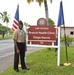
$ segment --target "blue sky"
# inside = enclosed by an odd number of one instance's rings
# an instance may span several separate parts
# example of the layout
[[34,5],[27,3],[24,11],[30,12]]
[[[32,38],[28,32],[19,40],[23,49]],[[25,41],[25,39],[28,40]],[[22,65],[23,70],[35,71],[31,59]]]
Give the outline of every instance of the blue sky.
[[[10,14],[11,20],[8,26],[11,27],[12,27],[12,24],[16,10],[18,2],[19,4],[20,16],[20,20],[23,20],[21,21],[26,22],[30,24],[31,25],[36,25],[38,19],[42,17],[45,18],[45,14],[44,5],[43,3],[41,7],[39,7],[38,3],[34,2],[30,4],[27,3],[26,0],[0,0],[1,1],[0,4],[0,12],[5,11],[9,12],[7,13]],[[64,16],[65,22],[65,26],[74,26],[74,20],[73,22],[74,18],[74,10],[73,9],[74,5],[74,1],[72,0],[63,0],[61,1],[63,1],[63,6]],[[50,18],[54,21],[56,26],[57,26],[58,17],[59,11],[60,2],[61,0],[54,0],[53,0],[52,4],[48,1],[50,0],[47,0],[48,4],[49,14],[49,18]]]

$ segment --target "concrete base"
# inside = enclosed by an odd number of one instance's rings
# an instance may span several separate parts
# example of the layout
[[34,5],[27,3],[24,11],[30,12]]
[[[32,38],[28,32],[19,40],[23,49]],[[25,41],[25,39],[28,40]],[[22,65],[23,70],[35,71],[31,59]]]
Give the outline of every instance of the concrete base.
[[64,66],[70,66],[72,64],[70,63],[64,63]]
[[21,64],[19,64],[18,66],[20,69],[21,65]]

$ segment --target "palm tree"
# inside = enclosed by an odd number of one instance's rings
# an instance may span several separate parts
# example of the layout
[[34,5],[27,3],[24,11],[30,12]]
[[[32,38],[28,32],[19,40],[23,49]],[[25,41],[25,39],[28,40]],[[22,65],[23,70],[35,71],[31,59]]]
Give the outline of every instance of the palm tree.
[[[45,12],[47,23],[49,26],[48,17],[49,19],[48,9],[47,0],[36,0],[39,4],[40,7],[41,5],[44,1]],[[35,0],[27,0],[28,3],[30,3],[34,1]],[[52,0],[49,1],[52,3]]]
[[31,25],[25,22],[24,23],[26,32],[28,32],[28,29],[30,26]]
[[3,13],[0,12],[1,17],[0,15],[0,20],[1,18],[3,22],[6,23],[6,24],[8,28],[9,19],[11,18],[9,17],[10,15],[9,13],[8,15],[6,11],[2,12]]

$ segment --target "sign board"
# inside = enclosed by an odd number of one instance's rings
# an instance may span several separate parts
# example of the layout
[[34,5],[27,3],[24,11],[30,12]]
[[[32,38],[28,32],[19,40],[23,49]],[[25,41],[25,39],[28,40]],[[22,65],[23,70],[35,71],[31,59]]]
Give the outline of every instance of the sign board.
[[[38,19],[36,27],[35,25],[33,26],[34,25],[30,26],[30,28],[28,30],[28,41],[27,46],[36,47],[41,47],[44,48],[42,47],[47,48],[57,48],[58,49],[57,58],[57,66],[60,66],[60,27],[48,26],[47,25],[46,19],[42,18]],[[56,33],[58,38],[58,39],[57,43],[58,41],[58,45],[54,44],[56,43]]]
[[29,43],[34,44],[38,44],[45,45],[43,44],[48,45],[52,45],[53,42],[55,45],[56,39],[56,30],[54,26],[47,26],[47,24],[46,19],[42,18],[40,18],[37,22],[37,26],[30,26],[30,28],[28,30],[28,44],[31,44]]

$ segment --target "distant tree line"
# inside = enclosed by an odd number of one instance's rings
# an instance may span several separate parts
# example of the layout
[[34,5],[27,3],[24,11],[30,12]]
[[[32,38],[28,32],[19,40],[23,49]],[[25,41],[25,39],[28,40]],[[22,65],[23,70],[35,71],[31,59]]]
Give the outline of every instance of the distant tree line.
[[1,34],[4,39],[4,35],[8,33],[8,31],[12,30],[11,29],[7,27],[2,25],[1,23],[0,26],[0,36]]
[[9,15],[10,16],[6,11],[2,11],[4,12],[0,12],[0,20],[7,25],[5,26],[4,27],[2,23],[0,23],[0,36],[1,34],[4,39],[4,35],[8,33],[8,31],[12,30],[8,27],[8,24],[10,19]]

